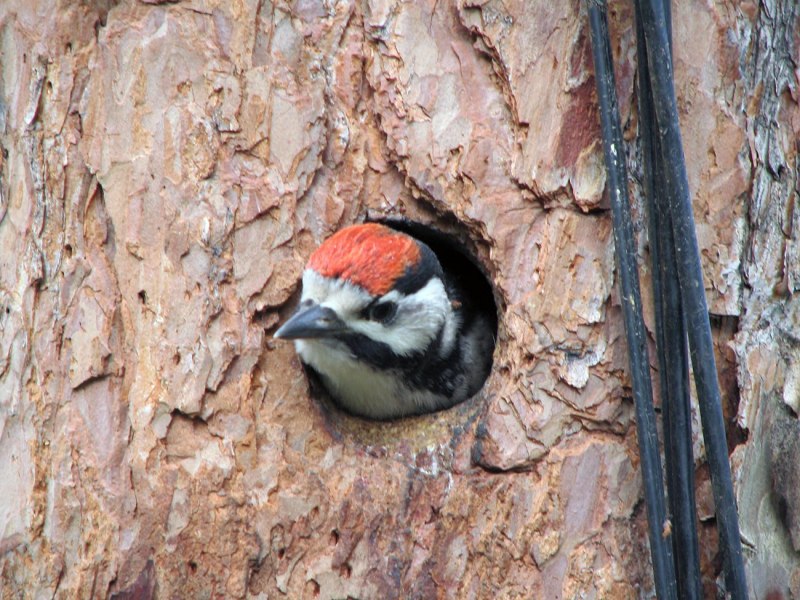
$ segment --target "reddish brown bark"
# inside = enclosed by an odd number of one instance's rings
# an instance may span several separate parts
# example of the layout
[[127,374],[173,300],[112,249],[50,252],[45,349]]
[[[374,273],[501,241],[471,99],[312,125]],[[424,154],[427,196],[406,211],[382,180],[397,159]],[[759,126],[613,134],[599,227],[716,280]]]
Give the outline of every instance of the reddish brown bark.
[[[582,4],[510,1],[385,2],[37,2],[11,0],[0,7],[0,552],[1,597],[331,597],[388,598],[638,597],[652,594],[624,341],[618,303],[586,19]],[[791,435],[764,444],[773,422],[792,432],[798,412],[798,245],[796,133],[799,129],[797,9],[792,3],[688,3],[675,5],[675,68],[688,166],[728,414],[739,426],[731,439],[753,595],[800,593],[796,494],[775,482],[792,476]],[[314,396],[290,345],[271,340],[270,333],[292,307],[305,259],[335,229],[369,216],[404,215],[452,233],[473,252],[494,286],[500,324],[493,372],[481,396],[443,413],[381,425],[345,416]],[[628,2],[611,5],[618,81],[638,223],[644,218],[638,199],[632,14]],[[702,540],[707,590],[718,573],[710,494],[701,468]],[[640,236],[643,284],[650,285],[645,235]]]

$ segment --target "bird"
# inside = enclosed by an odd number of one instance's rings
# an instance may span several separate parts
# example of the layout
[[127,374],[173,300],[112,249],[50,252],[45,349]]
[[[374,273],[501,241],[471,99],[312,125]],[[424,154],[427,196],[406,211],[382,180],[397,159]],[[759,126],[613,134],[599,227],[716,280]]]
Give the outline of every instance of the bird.
[[337,405],[352,414],[372,420],[389,420],[446,409],[473,396],[481,389],[491,370],[496,330],[496,315],[473,298],[464,273],[447,272],[429,244],[405,232],[376,221],[348,226],[330,236],[311,254],[302,276],[302,292],[297,310],[274,334],[274,338],[293,341],[301,362],[315,372]]

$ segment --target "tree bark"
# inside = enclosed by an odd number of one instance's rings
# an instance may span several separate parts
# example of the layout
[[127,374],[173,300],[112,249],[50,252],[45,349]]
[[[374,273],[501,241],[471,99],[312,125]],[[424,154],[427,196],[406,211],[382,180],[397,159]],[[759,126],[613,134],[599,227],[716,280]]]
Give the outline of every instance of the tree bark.
[[[584,4],[489,0],[292,2],[6,0],[0,11],[0,597],[119,598],[497,598],[649,597],[653,594],[623,332],[618,298],[588,31]],[[760,2],[680,2],[673,8],[676,88],[715,337],[752,597],[800,596],[800,391],[800,221],[798,217],[800,10],[792,0]],[[448,411],[391,423],[367,422],[341,413],[310,385],[290,345],[270,338],[295,301],[309,252],[337,228],[366,218],[401,215],[448,232],[471,251],[494,287],[500,326],[492,374],[480,396]],[[636,129],[634,28],[630,3],[616,1],[609,7],[649,327],[653,324]],[[697,468],[705,590],[714,591],[719,568],[708,475]]]

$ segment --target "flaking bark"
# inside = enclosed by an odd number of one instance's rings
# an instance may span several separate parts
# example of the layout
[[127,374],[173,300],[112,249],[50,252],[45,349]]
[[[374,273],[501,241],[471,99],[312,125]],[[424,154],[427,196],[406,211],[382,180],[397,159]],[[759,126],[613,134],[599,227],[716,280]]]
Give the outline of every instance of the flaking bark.
[[[624,343],[615,277],[586,18],[582,3],[453,0],[434,2],[38,2],[9,0],[0,10],[0,597],[309,597],[410,598],[647,597],[652,594]],[[674,8],[676,87],[714,332],[753,596],[800,594],[799,503],[787,480],[796,476],[793,437],[800,408],[798,158],[798,7],[790,2],[678,3]],[[367,423],[336,412],[311,389],[290,345],[269,339],[277,324],[292,309],[305,259],[335,229],[368,216],[404,215],[452,233],[474,253],[495,288],[500,326],[494,369],[481,397],[440,414],[388,424]],[[634,198],[639,193],[632,13],[628,3],[611,3],[615,60]],[[718,569],[707,476],[698,470],[704,584],[711,593]],[[646,320],[652,331],[646,238],[639,235]],[[766,444],[774,427],[783,435]]]

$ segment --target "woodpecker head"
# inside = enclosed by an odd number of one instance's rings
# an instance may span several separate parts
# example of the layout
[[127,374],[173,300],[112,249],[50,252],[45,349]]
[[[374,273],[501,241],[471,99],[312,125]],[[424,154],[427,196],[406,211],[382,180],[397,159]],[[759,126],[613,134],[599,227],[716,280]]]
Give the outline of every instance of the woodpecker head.
[[[485,347],[475,343],[463,348],[464,319],[460,301],[447,286],[446,277],[436,256],[428,246],[415,238],[377,223],[349,226],[330,237],[311,256],[303,275],[303,290],[298,310],[275,334],[275,338],[292,339],[302,360],[316,371],[331,394],[352,413],[374,418],[388,418],[433,410],[462,400],[478,391],[471,376],[462,368],[454,370],[454,363],[472,357],[473,351],[485,352]],[[478,389],[489,369],[479,365],[475,370],[482,374]]]

